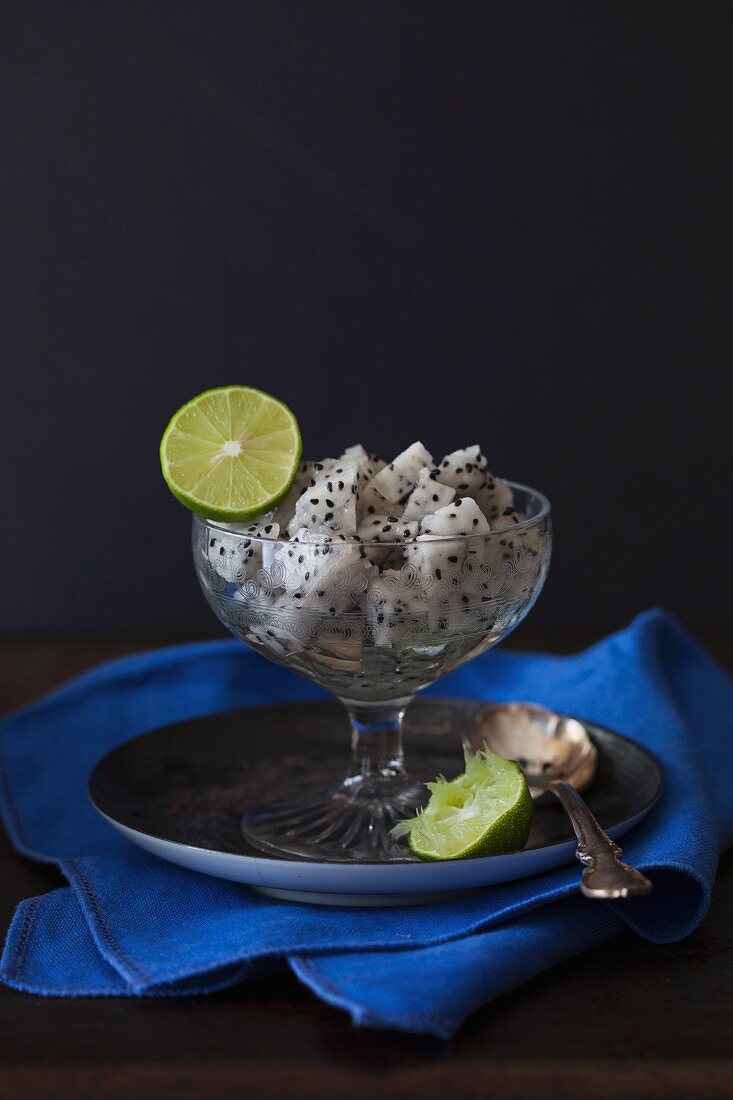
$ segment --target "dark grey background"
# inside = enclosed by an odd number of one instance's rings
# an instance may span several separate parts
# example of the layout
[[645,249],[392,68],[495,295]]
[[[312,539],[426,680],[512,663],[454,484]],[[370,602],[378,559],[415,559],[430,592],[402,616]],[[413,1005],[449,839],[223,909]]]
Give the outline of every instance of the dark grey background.
[[202,388],[233,381],[258,385],[288,400],[299,416],[308,455],[331,453],[357,440],[389,456],[419,436],[436,453],[480,441],[497,472],[543,487],[555,506],[556,554],[549,584],[534,614],[537,623],[614,625],[653,603],[668,605],[694,625],[723,624],[733,611],[725,528],[731,473],[726,377],[730,368],[730,133],[732,4],[727,3],[380,2],[48,2],[5,3],[1,21],[3,351],[1,628],[35,630],[162,627],[215,628],[191,575],[187,516],[168,494],[159,475],[156,444],[171,411]]

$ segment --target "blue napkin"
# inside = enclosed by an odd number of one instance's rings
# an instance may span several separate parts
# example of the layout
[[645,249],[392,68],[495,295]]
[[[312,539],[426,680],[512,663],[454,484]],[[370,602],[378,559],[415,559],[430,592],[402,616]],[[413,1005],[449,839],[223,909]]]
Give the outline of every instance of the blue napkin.
[[578,893],[579,864],[481,891],[467,898],[438,905],[376,910],[313,907],[261,898],[243,886],[200,875],[157,860],[128,844],[92,810],[84,785],[94,763],[117,744],[157,726],[234,707],[319,696],[318,689],[233,641],[185,646],[121,659],[91,672],[6,720],[0,728],[0,802],[7,830],[19,853],[59,865],[70,886],[20,903],[13,918],[0,965],[0,977],[15,988],[47,996],[201,994],[288,967],[321,998],[348,1011],[357,1024],[451,1036],[471,1011],[551,966],[616,934],[626,924],[654,942],[670,942],[685,936],[700,922],[708,907],[719,851],[733,839],[733,683],[669,615],[655,611],[642,614],[630,627],[577,656],[553,657],[500,651],[482,656],[438,683],[432,692],[498,700],[532,700],[618,729],[651,749],[663,762],[666,788],[658,807],[623,841],[627,858],[650,874],[655,886],[651,896],[620,903],[589,902]]

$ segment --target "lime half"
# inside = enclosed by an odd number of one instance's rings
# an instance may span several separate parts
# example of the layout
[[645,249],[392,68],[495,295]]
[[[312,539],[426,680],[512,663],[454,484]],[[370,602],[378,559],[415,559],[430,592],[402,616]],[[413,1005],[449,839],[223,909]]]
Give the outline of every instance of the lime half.
[[528,838],[533,818],[533,804],[524,776],[518,764],[483,749],[475,755],[465,752],[465,772],[451,781],[439,776],[436,782],[427,784],[431,795],[428,803],[415,817],[399,823],[392,831],[392,837],[408,835],[410,848],[415,855],[424,860],[458,859],[507,853],[523,848]]
[[249,519],[271,509],[285,496],[295,477],[301,453],[301,437],[295,416],[285,404],[260,390],[243,386],[229,386],[206,391],[191,400],[175,413],[165,431],[160,444],[160,458],[163,477],[174,496],[190,510],[212,519],[235,522]]

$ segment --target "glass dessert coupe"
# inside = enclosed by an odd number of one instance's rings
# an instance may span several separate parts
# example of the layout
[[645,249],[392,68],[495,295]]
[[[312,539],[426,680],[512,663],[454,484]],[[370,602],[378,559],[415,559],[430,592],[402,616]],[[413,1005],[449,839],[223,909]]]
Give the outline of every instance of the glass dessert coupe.
[[[400,545],[358,541],[317,534],[301,542],[254,536],[193,516],[193,553],[198,580],[215,614],[234,635],[274,661],[304,675],[336,696],[345,706],[352,727],[351,761],[342,780],[324,790],[314,776],[314,790],[293,799],[263,806],[246,815],[241,826],[249,842],[270,855],[326,861],[381,861],[412,859],[404,841],[393,841],[389,831],[428,799],[424,785],[411,778],[403,763],[402,718],[415,695],[445,674],[498,643],[525,617],[543,586],[551,556],[550,503],[541,493],[510,481],[519,523],[482,535],[432,537]],[[307,757],[308,745],[293,747]]]

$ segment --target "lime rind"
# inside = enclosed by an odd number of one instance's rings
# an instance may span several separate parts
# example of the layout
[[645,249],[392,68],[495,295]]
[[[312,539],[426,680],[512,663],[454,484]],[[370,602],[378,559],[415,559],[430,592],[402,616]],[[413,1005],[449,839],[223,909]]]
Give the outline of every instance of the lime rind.
[[172,417],[162,437],[159,452],[163,477],[174,496],[188,509],[207,518],[229,522],[246,521],[271,510],[286,496],[295,478],[302,451],[302,442],[296,418],[287,405],[254,387],[226,386],[207,390],[187,402]]
[[391,832],[394,837],[407,836],[411,852],[424,860],[458,859],[501,854],[522,849],[528,839],[533,817],[533,804],[525,779],[518,764],[483,749],[474,755],[465,750],[465,771],[450,782],[441,776],[427,786],[431,793],[428,804],[412,818],[398,824]]

